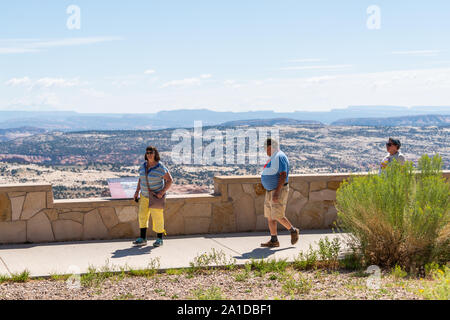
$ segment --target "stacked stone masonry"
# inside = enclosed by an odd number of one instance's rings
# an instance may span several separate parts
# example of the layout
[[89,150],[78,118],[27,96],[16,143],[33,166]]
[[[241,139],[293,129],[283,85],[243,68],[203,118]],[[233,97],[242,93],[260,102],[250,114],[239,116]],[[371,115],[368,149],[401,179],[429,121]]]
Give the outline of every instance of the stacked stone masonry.
[[[138,204],[131,199],[119,200],[107,199],[53,200],[52,185],[24,185],[0,185],[0,244],[29,243],[40,243],[87,240],[131,239],[139,236],[138,213]],[[265,192],[260,183],[260,178],[256,176],[240,176],[226,177],[214,177],[215,194],[168,196],[165,212],[165,228],[169,236],[180,235],[261,231],[267,230],[267,223],[264,217],[264,198]],[[326,175],[291,175],[289,183],[289,195],[286,213],[287,218],[296,226],[302,229],[324,229],[332,227],[337,217],[337,211],[334,205],[336,198],[336,192],[343,180],[347,179],[350,175],[336,174]],[[449,180],[450,170],[443,173]]]

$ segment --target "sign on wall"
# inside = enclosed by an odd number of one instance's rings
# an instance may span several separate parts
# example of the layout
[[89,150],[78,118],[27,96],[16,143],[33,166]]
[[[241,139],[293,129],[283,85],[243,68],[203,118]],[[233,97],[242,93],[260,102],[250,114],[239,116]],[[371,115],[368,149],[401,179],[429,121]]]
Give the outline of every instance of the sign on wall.
[[128,178],[119,178],[107,179],[112,199],[133,199],[137,186],[138,181],[139,177],[130,177]]

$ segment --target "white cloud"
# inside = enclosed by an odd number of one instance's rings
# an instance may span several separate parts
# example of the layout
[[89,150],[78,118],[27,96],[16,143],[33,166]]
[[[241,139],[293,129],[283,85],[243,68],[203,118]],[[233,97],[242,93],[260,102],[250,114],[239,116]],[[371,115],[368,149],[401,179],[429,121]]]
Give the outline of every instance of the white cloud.
[[26,53],[30,53],[39,52],[39,50],[30,48],[24,48],[4,47],[0,47],[0,54],[15,54]]
[[202,80],[205,80],[210,78],[213,76],[210,74],[203,74],[198,77],[182,79],[183,80],[173,80],[165,83],[161,85],[161,88],[171,87],[173,86],[177,87],[192,86],[197,86],[201,84],[202,84]]
[[105,92],[93,89],[94,88],[89,88],[85,89],[82,89],[81,91],[84,95],[95,98],[104,98],[108,95]]
[[449,105],[450,75],[450,68],[428,69],[396,70],[383,72],[340,74],[317,77],[294,78],[239,81],[240,87],[236,88],[237,81],[231,80],[226,80],[206,89],[199,87],[193,87],[188,90],[179,92],[175,95],[169,95],[158,92],[154,92],[141,99],[156,109],[162,106],[173,109],[184,108],[212,108],[223,111],[272,110],[283,112],[299,110],[315,111],[346,107],[350,105],[399,105],[403,106],[424,105]]
[[5,83],[6,86],[11,86],[16,87],[14,86],[24,85],[26,86],[31,85],[31,79],[28,77],[24,77],[22,78],[14,78],[7,81]]
[[35,80],[33,80],[28,77],[24,77],[22,78],[13,78],[5,82],[5,85],[14,87],[21,86],[28,87],[29,89],[37,87],[40,88],[48,88],[55,87],[64,88],[77,86],[81,85],[81,84],[78,78],[73,79],[55,78],[47,77]]
[[410,51],[397,51],[391,52],[391,54],[396,55],[418,56],[431,57],[437,56],[437,55],[442,51],[438,50],[414,50]]
[[50,78],[46,78],[38,79],[34,84],[35,86],[47,88],[54,87],[66,88],[67,87],[72,87],[80,85],[80,83],[78,79],[72,79],[54,78]]
[[320,65],[306,66],[302,66],[288,67],[282,68],[279,70],[335,70],[352,68],[354,66],[352,65],[344,64],[342,65]]
[[450,62],[450,60],[441,60],[437,61],[430,61],[427,63],[434,65],[445,64],[449,64]]
[[336,76],[322,76],[318,77],[313,77],[306,79],[306,82],[313,83],[323,83],[327,81],[332,80],[336,78]]
[[0,39],[0,54],[9,54],[30,53],[39,52],[45,49],[57,47],[77,46],[94,44],[106,42],[118,41],[123,39],[119,37],[85,37],[83,38],[70,38],[50,40],[34,39]]
[[290,60],[287,62],[298,63],[302,63],[317,62],[321,62],[326,60],[314,58],[309,58],[311,59],[298,59]]
[[236,88],[236,89],[242,87],[242,84],[238,84],[236,80],[227,80],[223,81],[223,83],[224,85],[229,87]]
[[145,72],[140,74],[133,74],[114,76],[108,76],[103,78],[107,83],[112,85],[117,88],[130,88],[134,87],[137,91],[140,88],[147,88],[152,85],[159,81],[158,77],[149,72],[146,76]]
[[31,47],[40,48],[58,47],[71,46],[75,46],[95,44],[100,43],[106,42],[119,41],[123,39],[120,37],[86,37],[82,38],[68,38],[64,39],[50,40],[31,42]]
[[148,71],[147,69],[144,73],[148,75],[151,74],[153,74],[157,71],[150,69]]
[[179,80],[175,80],[164,83],[161,87],[163,88],[173,86],[184,86],[195,85],[199,85],[201,82],[199,78],[185,78],[187,79]]
[[48,111],[61,110],[62,104],[60,99],[56,93],[50,92],[44,92],[36,95],[26,96],[15,98],[5,105],[7,105],[7,110],[16,110],[39,111]]
[[[181,80],[176,80],[164,83],[166,90],[158,89],[159,85],[151,90],[144,86],[135,86],[121,90],[111,87],[111,91],[105,90],[105,96],[86,87],[76,90],[64,90],[56,95],[39,96],[33,91],[24,94],[21,98],[29,98],[27,102],[45,106],[54,105],[67,110],[73,106],[77,106],[76,112],[156,112],[162,110],[205,108],[222,111],[274,110],[278,112],[289,112],[298,110],[321,111],[353,105],[399,105],[403,106],[424,105],[449,105],[450,79],[450,67],[442,68],[416,69],[366,73],[350,73],[330,74],[322,76],[308,77],[243,80],[233,79],[218,81],[203,80],[200,76]],[[207,89],[200,85],[207,81],[211,82]],[[17,79],[15,82],[27,81],[25,77]],[[45,93],[55,87],[42,88]],[[179,90],[178,86],[185,86],[186,90]],[[145,81],[146,77],[141,73],[140,77]],[[0,99],[5,100],[5,95],[1,94]],[[15,98],[12,92],[10,101]],[[93,99],[97,95],[100,99]],[[143,83],[137,80],[137,84]]]

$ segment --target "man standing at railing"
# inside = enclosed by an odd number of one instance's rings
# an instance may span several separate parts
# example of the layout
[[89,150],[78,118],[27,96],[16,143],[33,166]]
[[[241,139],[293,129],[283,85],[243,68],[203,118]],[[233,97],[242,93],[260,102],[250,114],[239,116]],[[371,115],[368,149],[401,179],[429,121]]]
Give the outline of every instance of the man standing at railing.
[[386,148],[388,153],[386,157],[383,160],[380,165],[379,174],[381,174],[382,170],[386,168],[394,159],[398,161],[400,164],[404,164],[406,160],[403,154],[401,154],[399,150],[401,146],[401,142],[397,139],[389,138],[388,142],[386,144]]
[[262,247],[279,247],[280,245],[277,236],[277,221],[290,231],[291,235],[291,244],[297,243],[299,236],[299,230],[293,226],[285,216],[286,207],[289,193],[289,187],[288,183],[289,173],[289,161],[285,153],[279,150],[279,143],[274,139],[270,138],[265,141],[265,146],[267,154],[270,158],[265,166],[261,176],[261,182],[266,191],[264,206],[264,215],[268,220],[268,224],[271,235],[271,240],[266,243],[261,244]]

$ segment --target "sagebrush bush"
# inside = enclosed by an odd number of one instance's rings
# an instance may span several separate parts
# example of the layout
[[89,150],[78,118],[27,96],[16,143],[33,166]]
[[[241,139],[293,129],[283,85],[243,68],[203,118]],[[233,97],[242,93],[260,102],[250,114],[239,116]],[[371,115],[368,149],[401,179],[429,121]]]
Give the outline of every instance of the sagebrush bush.
[[442,176],[442,158],[436,154],[432,159],[425,154],[419,161],[418,170],[414,168],[412,162],[407,162],[403,165],[394,161],[378,175],[372,174],[365,176],[352,177],[343,183],[337,191],[336,207],[338,211],[338,226],[351,234],[351,245],[359,249],[366,265],[372,264],[390,268],[396,265],[400,266],[405,270],[414,271],[430,262],[443,263],[449,261],[450,255],[449,247],[450,243],[450,203],[449,199],[450,191],[449,185]]

